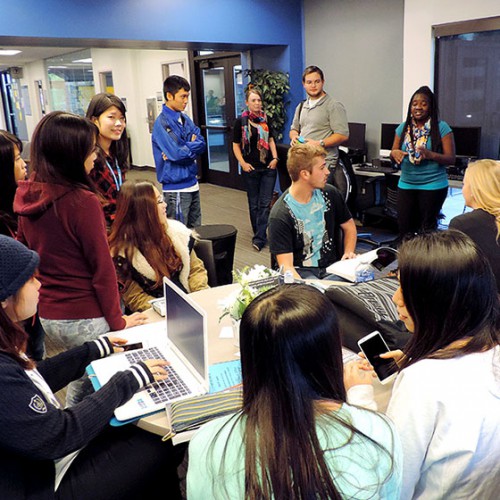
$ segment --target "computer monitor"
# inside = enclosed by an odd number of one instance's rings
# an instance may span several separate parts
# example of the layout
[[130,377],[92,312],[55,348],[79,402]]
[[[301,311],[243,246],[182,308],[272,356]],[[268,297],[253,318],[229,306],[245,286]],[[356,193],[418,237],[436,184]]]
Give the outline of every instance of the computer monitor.
[[381,134],[380,153],[380,157],[389,157],[392,149],[396,128],[399,126],[399,123],[381,123]]
[[477,158],[480,156],[481,134],[481,127],[471,127],[451,126],[454,136],[455,148],[457,156],[471,158]]
[[349,130],[349,137],[348,141],[341,145],[350,150],[354,153],[364,153],[366,150],[365,136],[366,128],[366,124],[360,123],[348,122]]

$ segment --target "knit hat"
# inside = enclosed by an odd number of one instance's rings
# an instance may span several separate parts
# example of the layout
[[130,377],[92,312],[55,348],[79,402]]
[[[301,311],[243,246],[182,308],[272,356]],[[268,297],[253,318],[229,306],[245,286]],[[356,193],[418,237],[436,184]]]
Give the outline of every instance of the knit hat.
[[29,249],[21,243],[7,236],[0,235],[0,302],[16,293],[33,275],[39,264],[39,257],[37,253]]

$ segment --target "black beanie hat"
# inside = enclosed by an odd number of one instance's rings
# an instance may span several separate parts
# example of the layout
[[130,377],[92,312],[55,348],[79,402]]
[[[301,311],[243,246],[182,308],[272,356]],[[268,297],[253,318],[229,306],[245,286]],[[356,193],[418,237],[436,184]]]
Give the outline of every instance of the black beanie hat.
[[29,249],[21,243],[7,236],[0,235],[0,302],[15,294],[33,275],[39,264],[39,257],[37,253]]

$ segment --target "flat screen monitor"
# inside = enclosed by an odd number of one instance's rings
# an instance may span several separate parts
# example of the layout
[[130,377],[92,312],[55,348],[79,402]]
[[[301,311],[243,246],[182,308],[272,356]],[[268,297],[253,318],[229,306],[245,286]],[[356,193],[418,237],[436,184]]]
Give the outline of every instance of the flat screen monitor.
[[390,153],[392,149],[393,142],[396,129],[399,125],[399,123],[381,123],[381,132],[380,155],[382,157],[389,157]]
[[454,136],[455,147],[457,156],[461,156],[469,158],[478,158],[480,155],[481,133],[481,127],[459,127],[451,126]]
[[366,128],[366,124],[361,123],[348,122],[349,130],[349,139],[342,146],[354,151],[363,152],[366,150],[365,136]]

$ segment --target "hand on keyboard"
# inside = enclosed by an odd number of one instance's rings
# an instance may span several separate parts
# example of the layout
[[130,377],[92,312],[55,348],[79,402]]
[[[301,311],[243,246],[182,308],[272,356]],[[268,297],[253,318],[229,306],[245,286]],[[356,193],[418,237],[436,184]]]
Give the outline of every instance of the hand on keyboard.
[[157,359],[149,359],[144,361],[151,373],[153,374],[155,382],[159,382],[168,378],[168,373],[165,367],[171,364],[167,360]]

